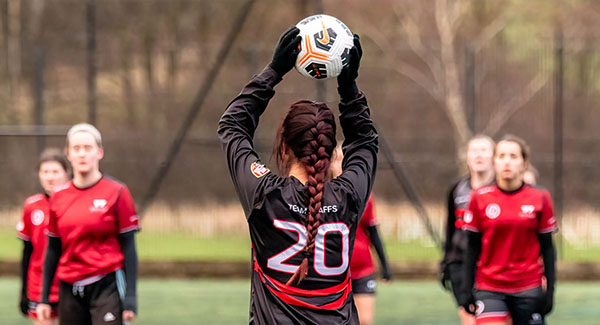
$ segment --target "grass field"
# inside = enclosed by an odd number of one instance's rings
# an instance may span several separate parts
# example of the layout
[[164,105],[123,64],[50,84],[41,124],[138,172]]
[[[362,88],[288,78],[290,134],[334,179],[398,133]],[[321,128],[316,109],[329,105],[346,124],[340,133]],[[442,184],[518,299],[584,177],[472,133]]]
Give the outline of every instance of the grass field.
[[[249,280],[170,280],[152,279],[139,282],[139,318],[136,324],[247,324],[249,299]],[[443,291],[437,283],[432,281],[397,281],[381,285],[378,289],[376,324],[457,324],[454,306],[449,294]],[[592,283],[559,283],[557,289],[556,306],[547,323],[551,325],[557,324],[596,325],[600,323],[600,309],[598,305],[600,298],[600,282]],[[17,307],[18,278],[5,278],[0,280],[0,324],[23,325],[32,324],[18,314]]]
[[[138,251],[140,259],[145,260],[210,260],[247,261],[250,253],[250,243],[249,238],[241,237],[200,237],[187,234],[142,232],[137,237]],[[434,246],[416,240],[412,241],[399,241],[387,239],[385,245],[390,261],[438,261],[441,255],[439,250]],[[574,262],[600,262],[600,246],[587,247],[583,249],[572,246],[565,243],[559,253],[560,260]],[[17,239],[14,231],[3,229],[0,233],[0,260],[16,260],[20,258],[22,243]]]

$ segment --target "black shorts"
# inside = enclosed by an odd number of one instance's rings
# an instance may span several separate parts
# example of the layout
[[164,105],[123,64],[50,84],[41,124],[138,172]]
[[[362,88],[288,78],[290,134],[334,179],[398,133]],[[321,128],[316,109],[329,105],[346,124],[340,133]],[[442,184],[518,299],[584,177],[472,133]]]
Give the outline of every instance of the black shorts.
[[514,325],[544,325],[543,307],[545,302],[545,294],[541,287],[535,288],[515,293],[505,293],[482,290],[476,290],[474,294],[477,308],[476,315],[476,320],[477,324],[485,324],[486,322],[501,321],[512,318]]
[[85,325],[108,324],[122,324],[122,316],[123,308],[116,281],[115,273],[113,272],[105,276],[96,282],[82,287],[74,286],[72,284],[60,281],[59,292],[60,302],[58,308],[60,325]]
[[375,274],[372,273],[364,277],[356,279],[352,279],[352,290],[354,294],[375,294],[376,284],[375,278]]
[[463,285],[464,280],[463,263],[452,263],[447,266],[447,270],[448,270],[453,294],[458,305],[459,296]]

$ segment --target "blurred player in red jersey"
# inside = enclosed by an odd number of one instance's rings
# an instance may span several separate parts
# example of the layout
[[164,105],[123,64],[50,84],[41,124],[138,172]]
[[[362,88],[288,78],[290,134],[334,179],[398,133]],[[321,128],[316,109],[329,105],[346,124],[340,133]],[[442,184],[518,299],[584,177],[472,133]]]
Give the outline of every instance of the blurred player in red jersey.
[[249,82],[229,105],[219,122],[218,133],[233,182],[248,222],[253,251],[254,266],[251,277],[250,324],[359,324],[358,317],[353,298],[349,267],[357,227],[371,191],[376,169],[378,141],[365,96],[358,88],[356,82],[362,52],[358,37],[354,36],[354,46],[345,57],[349,62],[338,77],[340,123],[344,136],[342,174],[334,179],[328,179],[329,166],[336,143],[336,126],[333,112],[325,104],[306,100],[299,101],[291,105],[277,133],[275,152],[283,176],[274,175],[260,160],[253,147],[253,137],[261,116],[275,93],[274,88],[295,64],[301,39],[298,28],[292,27],[282,35],[270,64]]
[[[370,247],[373,245],[381,263],[382,278],[387,282],[392,278],[385,254],[384,248],[377,229],[377,221],[375,217],[375,212],[373,200],[373,195],[371,195],[368,201],[358,226],[352,255],[350,263],[351,277],[355,303],[357,308],[360,324],[367,325],[373,324],[375,313],[375,294],[376,284],[375,267],[371,255]],[[333,159],[330,169],[332,178],[339,176],[342,172],[342,163],[343,155],[340,145],[335,150]]]
[[[446,230],[446,241],[444,247],[444,256],[440,266],[440,280],[445,289],[451,290],[458,304],[459,297],[463,283],[463,257],[467,244],[467,233],[461,228],[464,224],[463,217],[468,205],[472,190],[484,186],[489,185],[494,181],[493,154],[495,143],[490,137],[483,135],[474,136],[468,143],[466,162],[469,173],[452,186],[449,193],[447,206],[448,210]],[[475,319],[472,314],[465,311],[463,307],[458,305],[458,314],[462,325],[470,325],[475,324]]]
[[49,197],[57,186],[61,186],[69,180],[69,164],[59,149],[45,149],[40,156],[38,167],[38,177],[44,192],[27,198],[24,205],[22,220],[17,224],[18,236],[24,243],[21,272],[22,286],[20,305],[21,312],[32,319],[34,324],[58,324],[57,314],[58,294],[58,281],[54,281],[51,288],[49,300],[52,307],[50,320],[45,323],[38,321],[35,309],[41,300],[42,282],[42,268],[47,244],[46,229],[49,219]]
[[133,320],[137,311],[136,283],[137,279],[137,255],[134,235],[138,229],[138,219],[133,200],[127,186],[101,173],[98,165],[104,154],[100,132],[94,126],[87,124],[77,124],[70,129],[67,135],[67,157],[73,167],[73,180],[56,189],[50,201],[50,215],[48,227],[48,247],[43,270],[43,285],[41,302],[36,309],[40,322],[50,318],[49,290],[55,274],[60,281],[59,288],[60,303],[58,309],[61,324],[119,324]]
[[[465,285],[460,300],[461,305],[468,311],[476,313],[476,324],[510,324],[510,317],[515,325],[528,324],[544,324],[544,316],[552,310],[556,276],[555,265],[556,256],[551,234],[557,229],[552,204],[552,200],[548,192],[524,183],[523,176],[529,162],[529,149],[523,140],[514,136],[506,136],[497,144],[494,154],[494,164],[496,175],[496,185],[484,187],[473,191],[468,210],[464,215],[465,228],[468,232],[468,245],[464,260]],[[546,289],[542,285],[544,276],[546,280]]]

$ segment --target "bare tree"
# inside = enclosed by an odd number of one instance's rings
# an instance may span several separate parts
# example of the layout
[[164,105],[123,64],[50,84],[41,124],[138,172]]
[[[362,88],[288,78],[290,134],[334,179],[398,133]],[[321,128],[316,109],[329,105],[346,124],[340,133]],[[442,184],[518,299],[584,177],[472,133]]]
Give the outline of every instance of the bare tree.
[[[462,156],[466,143],[474,131],[468,127],[464,83],[462,72],[463,59],[456,53],[462,53],[468,45],[476,54],[502,31],[510,20],[514,4],[508,0],[489,2],[494,8],[485,8],[481,1],[461,0],[436,0],[432,1],[389,1],[390,12],[395,18],[395,24],[386,28],[367,19],[356,19],[353,23],[358,23],[366,38],[378,47],[390,64],[391,69],[410,80],[420,87],[436,101],[444,111],[453,127],[457,156]],[[494,116],[483,129],[485,133],[493,135],[521,108],[547,84],[550,76],[548,73],[541,73],[532,78],[524,90],[507,103],[497,103],[501,107]],[[418,64],[407,59],[399,49],[407,47],[418,59]],[[482,19],[481,11],[494,12],[494,16]],[[524,2],[519,4],[519,10],[525,10],[532,6]],[[477,20],[472,18],[477,14],[481,16]],[[365,15],[364,6],[360,14]]]

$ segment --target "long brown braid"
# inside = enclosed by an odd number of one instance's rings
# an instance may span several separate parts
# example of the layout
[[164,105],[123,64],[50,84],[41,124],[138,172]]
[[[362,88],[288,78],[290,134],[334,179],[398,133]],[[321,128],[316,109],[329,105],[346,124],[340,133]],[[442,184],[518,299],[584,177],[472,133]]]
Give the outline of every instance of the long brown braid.
[[304,259],[295,274],[288,280],[287,285],[297,286],[306,276],[308,272],[308,258],[314,254],[315,240],[320,223],[324,184],[332,155],[336,144],[336,126],[332,111],[323,103],[308,101],[300,101],[293,104],[288,112],[278,133],[277,159],[280,169],[284,162],[285,149],[291,150],[296,158],[305,168],[308,176],[306,185],[308,189],[307,195],[309,200],[308,211],[305,224],[307,229],[307,243],[304,249]]

